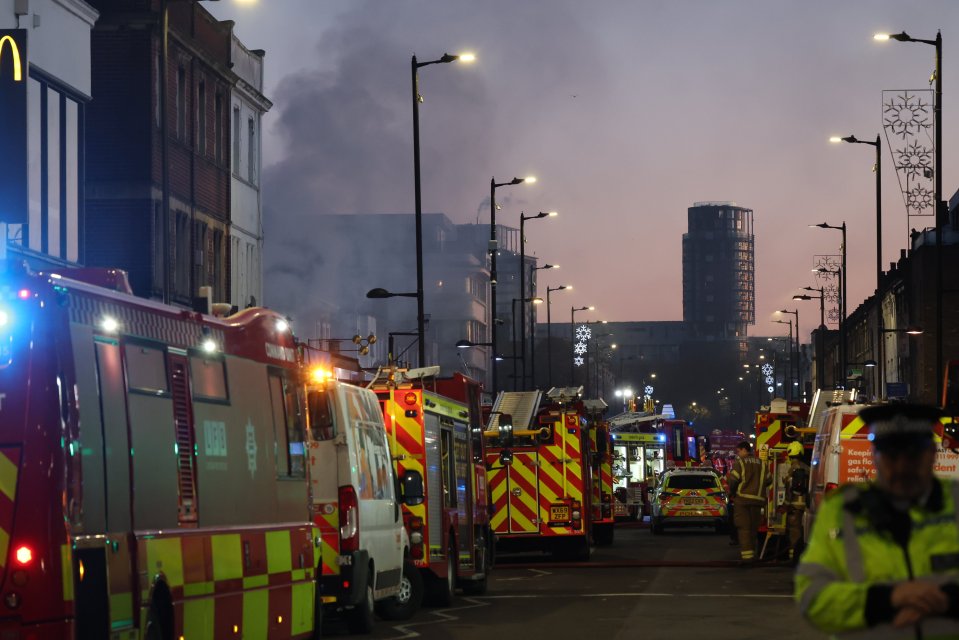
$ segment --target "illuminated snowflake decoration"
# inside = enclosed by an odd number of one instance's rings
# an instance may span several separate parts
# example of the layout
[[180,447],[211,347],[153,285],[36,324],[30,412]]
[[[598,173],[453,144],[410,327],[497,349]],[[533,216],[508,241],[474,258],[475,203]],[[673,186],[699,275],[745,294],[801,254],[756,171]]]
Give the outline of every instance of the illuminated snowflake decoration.
[[584,363],[584,358],[578,356],[572,359],[575,366],[582,366]]
[[578,341],[585,341],[591,339],[591,330],[587,325],[582,325],[577,327],[575,332],[575,336]]
[[574,345],[573,349],[574,353],[578,355],[584,355],[587,351],[587,345],[583,342],[579,342]]
[[895,94],[883,102],[883,126],[890,135],[898,136],[904,139],[930,129],[931,103],[924,102],[921,96],[906,91],[900,94]]
[[646,385],[644,389],[644,392],[647,397],[652,395],[654,392],[654,387],[650,385]]
[[768,374],[765,378],[766,385],[767,384],[772,384],[774,383],[774,379],[773,376],[769,375]]
[[894,151],[897,158],[896,169],[908,178],[928,178],[932,177],[932,166],[933,162],[932,157],[933,153],[931,148],[921,145],[917,140],[900,149]]
[[774,388],[773,386],[769,386],[768,385],[767,390],[769,393],[773,393],[775,389]]
[[770,363],[765,363],[761,368],[761,373],[762,371],[763,375],[768,376],[772,375],[773,371],[773,367]]
[[934,200],[934,193],[930,191],[922,186],[916,186],[906,193],[907,208],[919,211],[932,207]]

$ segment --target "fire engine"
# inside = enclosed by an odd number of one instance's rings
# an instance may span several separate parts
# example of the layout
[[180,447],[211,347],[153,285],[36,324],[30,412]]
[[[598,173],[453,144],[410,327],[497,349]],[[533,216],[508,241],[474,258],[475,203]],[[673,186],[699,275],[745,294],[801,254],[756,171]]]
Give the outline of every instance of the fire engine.
[[493,558],[493,542],[490,534],[480,404],[481,384],[458,373],[446,378],[439,377],[439,366],[415,369],[381,368],[369,386],[378,396],[383,413],[398,477],[402,478],[412,472],[422,477],[424,488],[423,504],[414,505],[404,504],[404,521],[410,538],[412,558],[423,579],[410,581],[412,590],[426,588],[426,595],[438,605],[450,606],[456,586],[473,595],[485,592]]
[[768,409],[756,413],[755,427],[756,433],[755,450],[761,458],[782,454],[790,442],[797,439],[811,441],[814,428],[807,438],[802,438],[802,430],[809,415],[810,404],[798,402],[788,402],[780,397],[772,400]]
[[630,516],[636,518],[641,514],[649,515],[649,495],[662,473],[669,468],[701,465],[702,437],[696,435],[689,423],[682,420],[664,419],[663,415],[640,412],[630,412],[611,418],[609,422],[613,452],[613,463],[614,485],[620,496],[625,496]]
[[598,452],[594,451],[590,431],[596,428],[588,419],[588,410],[581,399],[582,386],[550,389],[541,407],[543,391],[501,392],[494,403],[485,435],[487,440],[486,467],[492,505],[491,526],[496,536],[497,551],[528,550],[548,550],[565,557],[586,560],[590,554],[589,518],[593,511],[592,477],[594,453],[609,453],[608,446]]
[[613,458],[612,444],[608,425],[602,418],[608,405],[601,399],[587,399],[582,401],[589,425],[588,431],[590,458],[590,473],[592,490],[591,501],[590,523],[593,542],[598,546],[607,546],[613,544],[615,518],[614,507],[615,503],[612,466]]
[[59,638],[310,637],[315,624],[315,549],[308,509],[307,467],[294,338],[284,318],[268,309],[250,308],[223,319],[134,297],[122,270],[81,270],[35,273],[5,262],[0,273],[0,468],[0,600],[2,637]]

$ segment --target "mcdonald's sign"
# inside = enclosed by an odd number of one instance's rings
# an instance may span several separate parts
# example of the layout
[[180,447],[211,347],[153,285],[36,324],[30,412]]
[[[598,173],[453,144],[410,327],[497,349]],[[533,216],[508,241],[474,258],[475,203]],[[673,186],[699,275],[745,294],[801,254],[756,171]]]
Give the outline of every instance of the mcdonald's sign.
[[28,187],[27,168],[28,164],[27,91],[29,68],[27,53],[27,31],[23,29],[10,30],[0,30],[0,222],[11,224],[26,223],[28,219]]

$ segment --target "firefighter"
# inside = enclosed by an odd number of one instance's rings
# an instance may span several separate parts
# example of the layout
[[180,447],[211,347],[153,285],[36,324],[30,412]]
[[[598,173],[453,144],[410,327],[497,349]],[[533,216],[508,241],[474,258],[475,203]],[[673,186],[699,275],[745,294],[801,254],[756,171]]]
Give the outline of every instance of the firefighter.
[[789,443],[787,450],[789,465],[785,478],[785,500],[786,526],[789,540],[788,559],[790,563],[794,563],[798,558],[803,540],[803,515],[806,510],[810,467],[803,459],[804,451],[802,444],[797,441]]
[[758,532],[762,518],[762,511],[766,501],[766,490],[770,483],[765,463],[753,454],[751,444],[747,441],[742,441],[736,447],[737,458],[726,478],[730,489],[730,498],[734,506],[734,522],[738,535],[742,565],[749,565],[757,561],[755,550]]
[[873,482],[846,485],[824,498],[795,577],[795,596],[802,615],[826,633],[858,632],[863,637],[956,638],[959,631],[959,482],[937,478],[932,474],[937,454],[932,431],[941,410],[923,405],[889,404],[864,408],[858,415],[870,428],[876,477]]

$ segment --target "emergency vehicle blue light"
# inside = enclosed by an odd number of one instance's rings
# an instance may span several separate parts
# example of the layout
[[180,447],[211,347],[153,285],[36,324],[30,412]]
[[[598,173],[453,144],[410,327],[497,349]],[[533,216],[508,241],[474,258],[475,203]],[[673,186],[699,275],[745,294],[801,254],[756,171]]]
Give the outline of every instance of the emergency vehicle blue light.
[[875,440],[875,434],[871,433],[869,434],[868,435],[868,439],[870,442]]
[[657,438],[660,442],[665,442],[666,438],[665,434],[659,434],[658,433]]
[[8,325],[10,320],[10,316],[6,310],[0,309],[0,329]]

